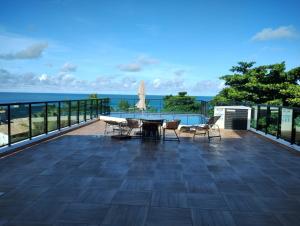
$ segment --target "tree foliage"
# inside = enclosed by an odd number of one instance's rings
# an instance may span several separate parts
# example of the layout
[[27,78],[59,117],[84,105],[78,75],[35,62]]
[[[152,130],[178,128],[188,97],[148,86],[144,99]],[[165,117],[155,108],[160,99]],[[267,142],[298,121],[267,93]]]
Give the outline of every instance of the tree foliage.
[[254,67],[255,62],[238,62],[238,66],[233,66],[230,71],[234,74],[225,75],[219,78],[225,81],[225,88],[219,92],[211,102],[215,105],[221,104],[242,103],[269,104],[288,106],[300,106],[300,88],[299,84],[300,78],[300,67],[295,68],[286,72],[285,62],[277,64],[258,66],[259,67]]
[[89,95],[88,99],[99,99],[97,94],[95,93],[93,93]]
[[129,111],[130,105],[128,101],[126,100],[120,100],[118,104],[118,109],[121,111],[125,111],[125,112]]
[[164,102],[164,106],[163,111],[168,112],[199,112],[200,107],[200,103],[197,102],[195,97],[189,96],[188,97],[187,92],[179,92],[178,95],[172,96],[174,95],[169,95],[165,96],[163,100]]

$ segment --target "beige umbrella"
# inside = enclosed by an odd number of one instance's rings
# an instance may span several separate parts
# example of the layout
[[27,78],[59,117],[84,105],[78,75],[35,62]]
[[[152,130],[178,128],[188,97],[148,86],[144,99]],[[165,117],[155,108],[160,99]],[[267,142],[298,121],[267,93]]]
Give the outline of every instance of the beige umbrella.
[[137,108],[143,111],[144,110],[146,110],[145,95],[145,88],[144,81],[142,80],[139,87],[138,92],[139,100],[136,105]]

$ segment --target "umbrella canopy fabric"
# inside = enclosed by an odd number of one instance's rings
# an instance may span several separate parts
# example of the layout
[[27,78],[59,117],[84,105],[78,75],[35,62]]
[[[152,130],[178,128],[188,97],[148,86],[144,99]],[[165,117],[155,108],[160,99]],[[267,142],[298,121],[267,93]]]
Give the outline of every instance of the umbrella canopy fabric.
[[142,80],[139,87],[138,92],[139,100],[136,105],[137,108],[143,111],[144,110],[146,110],[145,95],[145,88],[144,81]]

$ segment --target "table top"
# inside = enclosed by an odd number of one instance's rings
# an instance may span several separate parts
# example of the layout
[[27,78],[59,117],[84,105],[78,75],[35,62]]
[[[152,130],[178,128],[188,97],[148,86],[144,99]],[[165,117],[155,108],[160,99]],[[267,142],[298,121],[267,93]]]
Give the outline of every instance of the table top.
[[142,120],[142,124],[145,125],[149,124],[154,125],[159,125],[157,126],[161,125],[159,126],[163,125],[164,120],[163,119],[159,119],[153,120],[155,119],[148,120],[150,119],[145,120],[141,119]]

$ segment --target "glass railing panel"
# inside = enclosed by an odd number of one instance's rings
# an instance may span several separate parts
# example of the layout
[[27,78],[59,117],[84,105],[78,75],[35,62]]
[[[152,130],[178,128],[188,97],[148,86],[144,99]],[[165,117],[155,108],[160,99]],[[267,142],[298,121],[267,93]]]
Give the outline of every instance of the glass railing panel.
[[288,141],[291,141],[292,129],[292,124],[293,110],[291,109],[286,108],[282,108],[281,128],[281,138],[282,138]]
[[102,113],[102,99],[99,99],[98,102],[98,114],[101,115]]
[[103,109],[104,109],[103,113],[105,114],[109,114],[111,110],[110,103],[110,99],[108,98],[104,98],[102,101],[103,105]]
[[121,99],[114,99],[112,103],[112,111],[117,112],[134,112],[135,110],[135,105],[134,107],[133,103],[129,103],[133,101],[131,101],[127,99],[119,98]]
[[267,129],[268,133],[272,135],[277,136],[278,130],[278,123],[279,117],[278,119],[279,113],[279,108],[277,107],[270,107],[270,113],[269,124]]
[[48,123],[47,121],[48,127],[48,132],[50,132],[58,129],[58,108],[59,106],[58,102],[50,102],[52,103],[48,103],[48,113],[47,117]]
[[162,101],[157,99],[146,99],[146,112],[156,113],[161,112],[162,105]]
[[[117,112],[118,110],[118,104],[120,99],[118,98],[111,98],[110,101],[111,101],[111,105],[110,106],[111,112]],[[102,111],[104,114],[105,100],[105,99],[102,99],[102,105],[103,109]]]
[[45,113],[46,105],[46,104],[42,103],[44,104],[31,104],[31,121],[32,137],[40,135],[45,133],[45,117],[46,111]]
[[267,111],[267,107],[265,106],[260,106],[259,111],[258,127],[257,129],[261,131],[266,132]]
[[93,100],[91,100],[91,112],[92,118],[96,118],[97,116],[97,101],[99,100],[95,99]]
[[86,120],[90,120],[91,119],[92,109],[92,105],[90,100],[87,100],[86,103]]
[[78,122],[78,101],[71,101],[71,125],[77,124]]
[[251,127],[255,129],[256,129],[257,123],[257,106],[255,106],[251,108]]
[[69,102],[65,101],[66,102],[61,102],[60,115],[60,127],[63,128],[68,126],[69,124]]
[[27,104],[21,104],[17,105],[11,105],[11,142],[13,143],[24,140],[29,138],[29,105]]
[[85,101],[79,101],[79,122],[83,122],[85,119]]
[[8,106],[0,106],[0,147],[7,145],[9,140],[8,135]]

